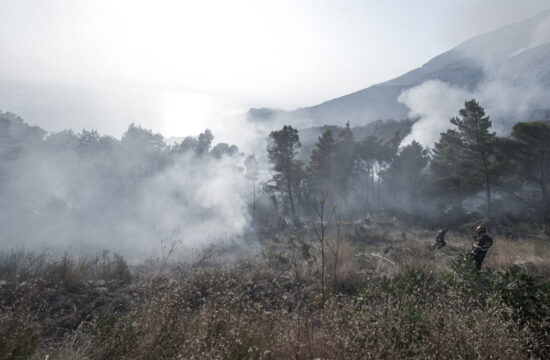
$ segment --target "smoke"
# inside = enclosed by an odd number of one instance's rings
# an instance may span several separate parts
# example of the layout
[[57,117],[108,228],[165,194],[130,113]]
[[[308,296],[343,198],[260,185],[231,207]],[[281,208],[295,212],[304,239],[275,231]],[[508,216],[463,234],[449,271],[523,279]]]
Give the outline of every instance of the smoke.
[[449,65],[460,66],[460,59],[466,59],[465,64],[474,63],[483,71],[483,78],[473,90],[456,87],[449,83],[438,80],[428,80],[419,85],[402,92],[397,100],[409,108],[409,116],[419,120],[413,125],[410,135],[405,138],[402,145],[406,145],[415,140],[425,146],[431,146],[438,140],[440,133],[451,127],[450,118],[457,116],[465,101],[475,98],[491,117],[494,131],[501,135],[507,135],[517,121],[529,121],[532,113],[537,110],[550,108],[550,100],[546,95],[550,89],[550,80],[546,74],[549,66],[547,58],[550,39],[550,14],[548,12],[522,23],[512,25],[497,32],[483,35],[461,45],[450,52],[457,63]]
[[414,140],[423,145],[432,145],[439,136],[439,134],[449,128],[449,119],[456,114],[457,110],[463,105],[465,100],[472,97],[466,90],[454,87],[446,83],[436,80],[432,80],[424,82],[420,85],[402,93],[397,100],[410,108],[409,117],[419,119],[413,126],[409,135],[403,138],[402,145],[408,145]]
[[550,17],[547,17],[539,22],[532,33],[531,40],[527,48],[520,50],[512,55],[516,55],[521,52],[546,44],[550,42]]
[[418,120],[414,123],[410,134],[402,140],[402,145],[408,145],[414,140],[425,146],[431,146],[438,140],[441,133],[452,127],[450,119],[458,115],[458,110],[463,108],[465,102],[474,98],[478,100],[492,120],[494,130],[500,135],[507,135],[514,124],[519,121],[528,121],[532,110],[548,107],[548,99],[544,97],[546,89],[537,83],[513,83],[505,79],[495,78],[482,83],[475,91],[471,92],[466,89],[453,86],[448,83],[437,80],[430,80],[401,93],[398,100],[409,108],[409,117]]
[[91,132],[77,134],[67,131],[46,135],[40,128],[27,126],[19,119],[0,113],[0,242],[3,248],[22,248],[37,249],[45,247],[54,252],[71,251],[87,253],[107,249],[121,253],[133,259],[153,258],[159,256],[162,247],[175,243],[183,251],[220,241],[238,240],[248,228],[250,222],[249,205],[252,200],[254,179],[244,164],[244,155],[229,146],[216,146],[209,151],[210,144],[205,133],[197,138],[189,138],[187,142],[191,147],[168,148],[161,136],[139,127],[130,127],[120,141]]

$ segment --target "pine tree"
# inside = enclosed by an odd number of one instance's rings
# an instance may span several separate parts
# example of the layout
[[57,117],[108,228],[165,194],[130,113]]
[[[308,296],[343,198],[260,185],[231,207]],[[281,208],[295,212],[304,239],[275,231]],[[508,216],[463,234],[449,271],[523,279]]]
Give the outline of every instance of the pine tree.
[[330,130],[326,130],[319,138],[312,152],[308,169],[308,174],[310,178],[311,191],[314,193],[318,193],[324,190],[328,190],[331,177],[331,161],[333,156],[334,146],[334,139]]
[[513,128],[510,138],[506,139],[502,139],[500,148],[512,161],[514,166],[511,172],[518,181],[520,188],[527,184],[532,184],[539,188],[539,194],[534,202],[541,212],[545,221],[550,221],[550,196],[548,188],[550,180],[550,124],[540,121],[534,121],[532,122],[519,122]]
[[338,135],[334,143],[333,150],[334,148],[331,171],[332,179],[331,184],[334,192],[343,200],[347,193],[355,162],[357,158],[357,144],[354,139],[353,133],[348,122],[342,131]]
[[386,185],[394,196],[398,203],[404,203],[404,195],[408,196],[409,200],[416,200],[421,191],[423,181],[422,177],[422,173],[429,160],[427,149],[423,148],[418,142],[414,141],[410,145],[404,146],[392,162],[388,169],[383,172],[382,176]]
[[268,158],[273,165],[273,169],[276,173],[273,178],[274,186],[275,189],[287,195],[290,205],[293,219],[296,220],[296,210],[294,198],[294,191],[298,186],[300,180],[302,168],[300,162],[295,159],[301,146],[297,129],[286,124],[281,130],[271,132],[269,138],[270,142],[267,148]]
[[466,180],[463,175],[467,173],[467,167],[462,157],[461,153],[463,146],[462,140],[459,133],[455,130],[449,129],[445,133],[441,133],[439,141],[435,143],[432,152],[432,160],[430,164],[431,179],[432,184],[440,191],[444,192],[445,197],[451,196],[455,198],[457,207],[461,212],[462,208],[462,198],[467,187]]
[[491,188],[493,184],[494,167],[495,163],[495,133],[489,131],[492,123],[489,117],[485,115],[485,111],[475,99],[465,102],[464,108],[459,111],[459,117],[455,117],[450,120],[452,124],[457,126],[459,135],[461,140],[461,152],[462,158],[468,166],[469,174],[465,174],[473,179],[481,178],[486,194],[486,202],[485,213],[488,218],[491,214]]
[[362,161],[362,165],[365,173],[366,173],[366,192],[373,200],[376,199],[376,178],[380,168],[380,164],[383,160],[382,158],[385,156],[386,150],[380,138],[372,135],[366,137],[362,142],[358,144],[358,150],[359,156]]

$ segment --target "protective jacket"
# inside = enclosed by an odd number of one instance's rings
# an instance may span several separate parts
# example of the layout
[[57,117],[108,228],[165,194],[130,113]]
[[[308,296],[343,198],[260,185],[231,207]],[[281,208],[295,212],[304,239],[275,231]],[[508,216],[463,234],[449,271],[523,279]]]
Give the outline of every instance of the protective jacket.
[[475,237],[472,247],[472,254],[474,258],[476,265],[477,269],[481,269],[482,264],[486,255],[487,251],[493,244],[492,238],[485,234],[482,234]]
[[439,248],[441,248],[446,245],[445,237],[446,233],[446,231],[445,230],[441,230],[436,237],[434,247]]
[[493,242],[492,238],[485,234],[484,234],[477,236],[474,240],[472,247],[472,252],[474,255],[479,253],[482,252],[487,252],[487,251],[493,244]]

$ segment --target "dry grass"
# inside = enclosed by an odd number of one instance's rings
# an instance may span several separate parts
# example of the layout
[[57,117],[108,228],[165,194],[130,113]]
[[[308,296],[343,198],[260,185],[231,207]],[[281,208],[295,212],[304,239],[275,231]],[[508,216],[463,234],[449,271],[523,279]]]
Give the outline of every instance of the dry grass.
[[485,265],[490,268],[501,270],[518,263],[531,263],[530,270],[533,275],[538,275],[546,277],[550,277],[550,241],[537,238],[531,238],[529,239],[520,239],[516,240],[498,239],[498,243],[490,251],[486,258]]
[[[225,270],[198,271],[181,284],[149,284],[154,295],[128,315],[119,319],[106,318],[99,321],[89,343],[87,357],[91,359],[146,359],[169,358],[196,359],[239,359],[386,358],[487,358],[504,356],[509,359],[529,358],[528,352],[533,334],[527,329],[505,319],[509,310],[499,304],[480,305],[436,280],[421,276],[413,281],[402,277],[392,282],[372,282],[354,296],[332,295],[324,301],[320,297],[320,293],[305,286],[299,286],[267,269],[266,264],[243,264],[242,267]],[[491,334],[491,341],[487,341],[487,334]]]
[[[447,244],[444,248],[437,250],[430,248],[435,239],[436,231],[408,227],[394,219],[387,224],[379,225],[376,221],[368,225],[358,224],[348,224],[348,232],[352,235],[358,231],[354,229],[361,226],[366,237],[354,245],[361,251],[368,253],[374,252],[382,254],[391,243],[391,247],[387,252],[387,256],[397,262],[401,267],[408,266],[430,273],[439,273],[449,269],[450,262],[458,253],[471,249],[472,239],[470,234],[464,232],[462,228],[457,231],[450,230],[446,237]],[[484,267],[502,271],[515,264],[522,263],[530,263],[527,270],[532,274],[550,278],[550,238],[540,229],[530,229],[526,226],[521,237],[515,235],[513,239],[501,232],[490,234],[494,240],[494,245],[489,251],[484,263]],[[395,273],[391,267],[385,266],[381,270],[386,276]]]
[[38,278],[55,283],[61,283],[71,286],[77,286],[84,281],[102,279],[107,281],[112,280],[116,280],[126,282],[130,281],[131,274],[127,265],[122,256],[105,251],[92,257],[77,257],[69,253],[65,253],[62,257],[56,257],[51,255],[45,251],[38,253],[22,250],[13,250],[11,251],[0,251],[0,279],[12,282],[22,282]]
[[[437,251],[431,248],[436,233],[422,229],[406,228],[392,220],[384,224],[344,224],[340,239],[333,230],[327,236],[326,287],[320,285],[320,251],[318,243],[307,237],[292,236],[282,241],[266,244],[262,255],[253,260],[215,261],[209,257],[223,258],[223,248],[205,251],[199,263],[169,266],[166,273],[151,272],[129,282],[123,260],[106,254],[92,259],[77,259],[67,255],[58,259],[18,253],[1,254],[0,275],[14,286],[9,297],[4,297],[0,307],[1,349],[5,355],[0,359],[14,357],[48,359],[264,359],[433,358],[493,358],[524,359],[549,356],[547,326],[523,315],[518,317],[518,306],[500,291],[491,291],[475,276],[456,279],[457,274],[449,271],[453,258],[470,247],[470,239],[464,234],[449,232],[447,246]],[[51,337],[38,317],[39,305],[47,301],[47,285],[65,286],[91,279],[120,279],[120,275],[125,279],[113,293],[94,300],[125,298],[131,292],[139,295],[128,310],[120,312],[109,305],[64,333],[63,337]],[[550,243],[541,235],[513,241],[496,235],[494,244],[483,266],[500,271],[519,260],[534,263],[536,274],[548,277]],[[64,307],[51,314],[60,321],[55,326],[64,326]],[[550,310],[543,308],[535,310],[535,316],[549,316]],[[486,281],[504,281],[497,275],[487,275]],[[22,281],[30,286],[15,286]]]

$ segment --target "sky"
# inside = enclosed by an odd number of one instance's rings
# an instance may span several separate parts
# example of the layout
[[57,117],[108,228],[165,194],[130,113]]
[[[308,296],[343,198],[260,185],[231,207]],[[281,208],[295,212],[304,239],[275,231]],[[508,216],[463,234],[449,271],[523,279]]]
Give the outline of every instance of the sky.
[[208,127],[220,133],[231,133],[231,127],[223,118],[244,112],[250,107],[271,107],[287,109],[312,105],[365,88],[398,76],[423,64],[435,56],[474,36],[526,18],[550,7],[548,0],[363,0],[344,0],[212,1],[68,0],[0,0],[0,110],[16,112],[30,122],[51,131],[88,128],[119,137],[130,122],[135,122],[169,137],[196,134]]

